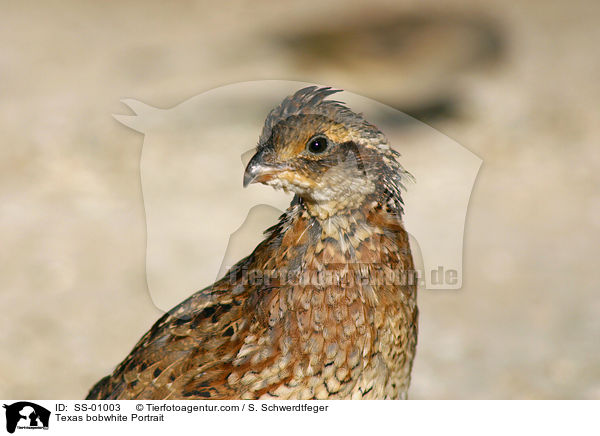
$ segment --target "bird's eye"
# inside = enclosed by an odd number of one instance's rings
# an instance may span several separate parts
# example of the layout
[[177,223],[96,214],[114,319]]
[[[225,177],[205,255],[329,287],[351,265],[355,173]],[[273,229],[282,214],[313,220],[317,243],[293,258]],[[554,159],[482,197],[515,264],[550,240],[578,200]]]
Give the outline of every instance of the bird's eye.
[[322,136],[318,136],[313,138],[309,140],[306,147],[308,151],[314,154],[319,154],[324,152],[328,147],[328,139]]

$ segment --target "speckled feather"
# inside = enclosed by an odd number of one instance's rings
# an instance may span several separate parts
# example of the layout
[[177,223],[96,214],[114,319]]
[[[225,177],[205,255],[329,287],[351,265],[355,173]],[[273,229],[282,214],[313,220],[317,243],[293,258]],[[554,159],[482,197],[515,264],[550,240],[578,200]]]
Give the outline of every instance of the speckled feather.
[[[286,172],[265,179],[265,183],[288,188],[296,193],[291,205],[250,256],[241,260],[221,280],[193,295],[159,319],[112,374],[99,381],[88,394],[88,399],[382,399],[406,398],[417,341],[416,285],[407,280],[414,268],[407,234],[401,221],[402,207],[400,190],[405,173],[382,133],[340,103],[323,100],[335,91],[325,88],[308,87],[288,98],[268,115],[259,143],[257,154],[265,149],[274,156],[287,156]],[[328,156],[315,160],[300,150],[315,128],[336,144]]]

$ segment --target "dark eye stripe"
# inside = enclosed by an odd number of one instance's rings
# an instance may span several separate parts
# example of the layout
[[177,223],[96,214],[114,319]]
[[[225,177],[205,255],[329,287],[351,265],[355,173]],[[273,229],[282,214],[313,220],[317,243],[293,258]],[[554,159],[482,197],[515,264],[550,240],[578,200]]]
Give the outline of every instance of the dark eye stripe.
[[354,154],[357,162],[357,165],[358,169],[362,171],[364,175],[366,175],[365,164],[364,166],[363,157],[364,157],[356,143],[352,141],[349,141],[342,144],[341,145]]

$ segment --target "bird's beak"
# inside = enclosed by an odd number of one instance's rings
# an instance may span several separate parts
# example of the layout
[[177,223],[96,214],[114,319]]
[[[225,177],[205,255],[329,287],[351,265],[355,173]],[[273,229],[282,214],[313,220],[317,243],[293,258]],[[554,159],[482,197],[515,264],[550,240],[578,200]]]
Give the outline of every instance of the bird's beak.
[[243,186],[246,187],[252,183],[264,183],[270,180],[283,169],[278,166],[266,164],[264,161],[264,155],[263,151],[258,151],[252,158],[245,169],[243,181]]

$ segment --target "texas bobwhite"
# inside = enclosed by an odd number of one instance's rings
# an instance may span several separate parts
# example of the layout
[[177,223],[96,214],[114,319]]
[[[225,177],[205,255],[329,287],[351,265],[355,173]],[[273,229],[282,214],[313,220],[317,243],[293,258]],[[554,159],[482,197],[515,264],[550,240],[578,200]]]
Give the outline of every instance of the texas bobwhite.
[[161,317],[110,375],[100,380],[89,392],[89,399],[406,399],[417,340],[417,315],[415,274],[408,236],[403,226],[401,188],[407,174],[397,161],[398,156],[380,130],[343,104],[326,98],[339,90],[311,86],[295,92],[268,114],[255,154],[246,167],[242,184],[261,183],[293,192],[294,198],[279,222],[265,232],[265,238],[250,255],[237,263],[221,280],[196,293]]

